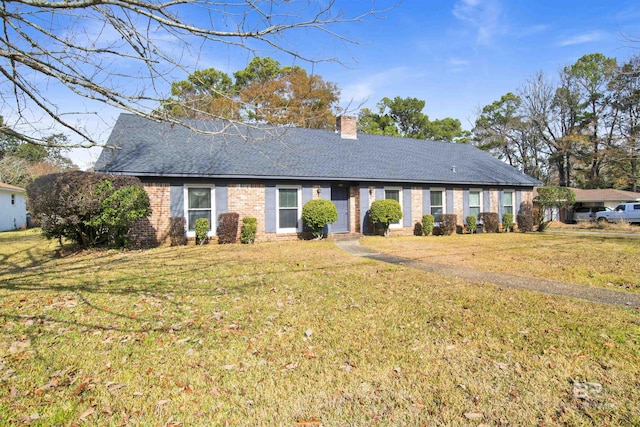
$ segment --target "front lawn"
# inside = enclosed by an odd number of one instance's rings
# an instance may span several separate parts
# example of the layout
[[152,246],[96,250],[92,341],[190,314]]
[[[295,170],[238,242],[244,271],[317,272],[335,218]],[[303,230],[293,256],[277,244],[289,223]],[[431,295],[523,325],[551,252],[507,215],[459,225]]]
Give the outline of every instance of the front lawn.
[[[0,425],[108,425],[192,426],[197,425],[266,426],[531,425],[640,425],[640,316],[637,311],[467,282],[351,256],[327,241],[263,243],[254,245],[167,247],[144,251],[94,251],[58,256],[56,244],[43,241],[33,232],[0,233]],[[546,246],[545,235],[513,235],[532,244]],[[568,242],[560,250],[568,251],[577,246]],[[387,240],[404,246],[404,238]],[[468,250],[462,250],[463,257],[474,257]]]
[[537,233],[484,233],[471,235],[431,236],[411,236],[386,239],[379,237],[368,237],[362,240],[363,245],[379,251],[413,259],[518,275],[640,293],[640,238],[608,235]]

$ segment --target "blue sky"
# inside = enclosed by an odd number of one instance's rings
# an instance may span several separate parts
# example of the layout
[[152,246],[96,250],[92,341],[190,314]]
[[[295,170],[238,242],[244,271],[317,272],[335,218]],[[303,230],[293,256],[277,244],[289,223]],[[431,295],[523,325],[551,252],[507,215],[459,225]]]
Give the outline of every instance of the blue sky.
[[[415,97],[426,101],[425,111],[432,119],[450,117],[458,118],[466,129],[471,129],[479,109],[510,91],[515,91],[540,70],[554,79],[562,67],[573,64],[582,55],[597,52],[617,58],[621,62],[640,52],[640,41],[632,42],[627,37],[640,39],[640,3],[636,0],[595,1],[591,0],[479,0],[431,1],[405,0],[396,7],[381,14],[381,18],[368,17],[362,22],[341,27],[339,31],[361,44],[346,45],[328,37],[310,36],[303,32],[288,40],[299,46],[304,53],[318,57],[333,57],[346,62],[346,66],[331,62],[314,65],[313,71],[338,84],[342,91],[342,106],[352,110],[361,105],[371,108],[383,97]],[[230,73],[245,67],[252,55],[230,49],[222,49],[201,57],[198,68],[214,67]],[[338,0],[335,6],[352,15],[370,7],[370,1]],[[103,127],[103,140],[108,136],[108,128],[119,112],[108,108],[102,111],[99,127]],[[73,158],[83,167],[96,158],[99,150],[73,152]],[[285,65],[293,63],[290,58],[267,50],[257,52],[262,56],[272,56]],[[381,10],[394,2],[386,0],[374,2],[373,7]],[[310,71],[311,65],[296,62]]]

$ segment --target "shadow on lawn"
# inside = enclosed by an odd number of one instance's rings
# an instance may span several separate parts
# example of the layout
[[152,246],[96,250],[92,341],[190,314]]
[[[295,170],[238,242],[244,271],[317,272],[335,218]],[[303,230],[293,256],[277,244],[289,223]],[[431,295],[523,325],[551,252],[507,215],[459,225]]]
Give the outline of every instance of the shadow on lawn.
[[[274,256],[272,262],[258,263],[245,257],[239,260],[233,252],[204,251],[200,248],[177,250],[172,247],[149,251],[94,251],[80,253],[62,258],[44,255],[42,262],[34,256],[28,257],[32,262],[27,266],[14,265],[8,269],[0,270],[0,291],[17,292],[52,292],[50,299],[76,298],[79,307],[103,314],[107,318],[103,321],[92,323],[44,312],[52,309],[45,304],[45,294],[39,294],[29,303],[34,305],[33,314],[0,313],[0,318],[17,322],[31,322],[38,324],[51,322],[95,330],[105,330],[123,332],[167,332],[173,329],[167,326],[153,326],[158,321],[151,313],[131,318],[131,306],[143,299],[154,299],[180,318],[190,316],[185,307],[192,305],[188,297],[223,298],[228,301],[254,288],[275,287],[284,273],[291,274],[318,272],[324,275],[347,268],[353,268],[354,264],[371,262],[363,259],[354,259],[345,253],[343,261],[336,255],[319,267],[317,260],[284,259]],[[119,304],[108,305],[108,299],[99,301],[89,295],[108,295],[125,297]],[[307,267],[306,262],[313,266]]]

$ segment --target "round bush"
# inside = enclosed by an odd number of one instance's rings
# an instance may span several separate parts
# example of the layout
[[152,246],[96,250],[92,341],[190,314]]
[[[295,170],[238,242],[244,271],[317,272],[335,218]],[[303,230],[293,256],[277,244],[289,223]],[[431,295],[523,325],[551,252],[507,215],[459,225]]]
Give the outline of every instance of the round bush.
[[473,233],[472,234],[476,232],[477,224],[477,220],[476,216],[472,215],[466,217],[467,228],[469,233]]
[[513,225],[514,219],[513,214],[509,213],[504,213],[503,216],[502,223],[502,227],[504,232],[508,232],[513,231]]
[[243,224],[241,228],[241,243],[248,244],[254,243],[257,231],[257,219],[253,217],[245,217],[241,220]]
[[195,222],[195,231],[196,243],[201,245],[205,244],[208,240],[208,233],[210,229],[210,224],[208,218],[197,218]]
[[321,238],[322,236],[325,225],[335,222],[338,218],[337,208],[335,206],[330,200],[322,199],[309,200],[303,207],[302,212],[302,219],[306,225],[310,228],[312,233],[315,238]]
[[397,201],[389,199],[375,200],[371,205],[370,214],[371,219],[374,224],[381,224],[383,228],[385,237],[388,237],[389,233],[389,224],[402,220],[402,210],[400,205]]
[[422,218],[422,229],[423,235],[427,236],[433,232],[435,222],[435,218],[433,215],[429,214],[425,214]]

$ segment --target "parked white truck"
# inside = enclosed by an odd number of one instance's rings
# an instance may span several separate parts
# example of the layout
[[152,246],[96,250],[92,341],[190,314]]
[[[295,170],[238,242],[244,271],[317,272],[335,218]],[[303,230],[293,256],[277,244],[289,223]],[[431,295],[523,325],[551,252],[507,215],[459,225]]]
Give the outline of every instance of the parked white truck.
[[598,221],[617,222],[640,223],[640,205],[639,201],[634,203],[629,203],[619,204],[613,211],[604,211],[596,213],[596,218]]

